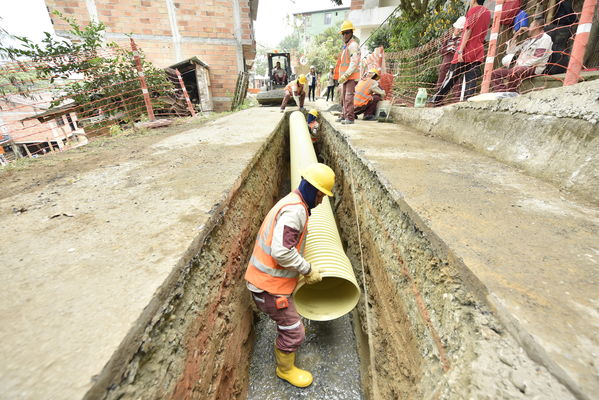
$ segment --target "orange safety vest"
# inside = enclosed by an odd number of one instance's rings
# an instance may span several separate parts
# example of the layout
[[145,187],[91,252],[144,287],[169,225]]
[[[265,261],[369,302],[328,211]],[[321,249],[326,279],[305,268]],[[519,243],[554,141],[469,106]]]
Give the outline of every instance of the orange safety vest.
[[300,95],[304,88],[304,85],[300,84],[297,80],[295,81],[293,81],[286,85],[285,90],[286,91],[290,93],[290,95],[293,95],[293,90],[292,86],[295,84],[297,87],[297,93]]
[[[349,47],[352,43],[356,43],[352,37],[348,43],[344,45],[343,49],[338,58],[337,61],[334,72],[334,79],[338,80],[342,74],[343,75],[346,72],[350,65],[351,59],[349,52]],[[355,80],[359,79],[359,72],[357,68],[348,78],[348,80]]]
[[313,143],[317,142],[317,138],[316,134],[318,134],[314,132],[314,129],[318,130],[319,126],[319,122],[318,124],[317,120],[313,120],[312,122],[308,124],[310,136],[311,136],[312,143]]
[[374,84],[374,80],[371,78],[367,78],[369,79],[359,81],[355,89],[354,100],[354,107],[357,107],[365,105],[373,99],[371,88]]
[[[305,209],[308,216],[308,209],[298,192],[294,191],[283,198],[270,210],[262,224],[258,233],[254,249],[247,268],[245,276],[245,280],[249,282],[258,288],[266,291],[272,294],[283,295],[290,295],[294,290],[298,281],[298,273],[295,269],[290,269],[279,266],[275,259],[271,255],[271,249],[276,222],[282,209],[287,206],[301,204]],[[307,220],[296,247],[299,253],[307,232]]]

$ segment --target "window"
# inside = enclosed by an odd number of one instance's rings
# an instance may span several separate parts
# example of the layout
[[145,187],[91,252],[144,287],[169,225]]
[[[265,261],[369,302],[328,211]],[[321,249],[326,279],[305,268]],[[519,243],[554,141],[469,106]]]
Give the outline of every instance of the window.
[[62,116],[55,118],[55,121],[58,127],[66,125],[65,124],[65,123],[62,117]]
[[306,15],[303,17],[304,21],[304,26],[306,27],[310,27],[311,25],[311,15]]
[[68,122],[72,132],[76,130],[76,127],[72,119],[70,114],[66,114],[66,117]]
[[330,25],[332,20],[332,13],[329,12],[324,14],[324,24],[326,25]]

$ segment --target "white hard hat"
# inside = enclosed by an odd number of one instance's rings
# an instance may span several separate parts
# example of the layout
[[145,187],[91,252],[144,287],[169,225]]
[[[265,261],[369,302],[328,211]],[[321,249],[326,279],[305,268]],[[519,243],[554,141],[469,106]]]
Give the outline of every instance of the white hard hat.
[[315,69],[315,67],[316,66],[312,65],[311,64],[310,69]]
[[463,29],[466,21],[466,18],[463,16],[461,16],[454,22],[453,27],[457,29]]

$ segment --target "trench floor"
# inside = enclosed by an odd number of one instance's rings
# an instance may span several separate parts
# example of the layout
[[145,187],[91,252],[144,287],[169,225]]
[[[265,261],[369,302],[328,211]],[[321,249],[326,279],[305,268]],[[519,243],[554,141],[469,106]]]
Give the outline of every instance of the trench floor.
[[555,187],[521,173],[517,170],[460,146],[420,133],[401,125],[362,121],[350,126],[338,124],[329,112],[320,113],[336,131],[341,133],[353,149],[377,174],[401,207],[410,214],[433,244],[461,264],[473,287],[489,303],[513,334],[522,342],[529,353],[544,364],[549,370],[585,396],[592,399],[599,390],[599,337],[596,330],[599,325],[599,299],[597,290],[599,271],[599,208],[559,192]]
[[306,339],[298,351],[296,365],[311,372],[315,378],[313,384],[307,388],[297,388],[278,378],[275,373],[274,343],[276,335],[276,324],[263,313],[259,313],[259,318],[255,326],[256,340],[250,363],[250,385],[248,395],[248,400],[283,400],[306,399],[357,400],[364,399],[360,385],[360,362],[358,357],[355,337],[351,324],[349,314],[335,320],[323,322],[304,320],[306,328]]

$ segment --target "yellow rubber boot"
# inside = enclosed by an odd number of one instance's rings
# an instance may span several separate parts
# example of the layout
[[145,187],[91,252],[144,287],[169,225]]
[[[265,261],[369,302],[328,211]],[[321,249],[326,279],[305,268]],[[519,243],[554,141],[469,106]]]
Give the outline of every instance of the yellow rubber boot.
[[311,373],[305,370],[300,369],[295,366],[295,352],[287,353],[275,348],[275,353],[277,364],[276,373],[278,377],[287,381],[294,386],[302,388],[311,385],[313,381],[313,377]]

